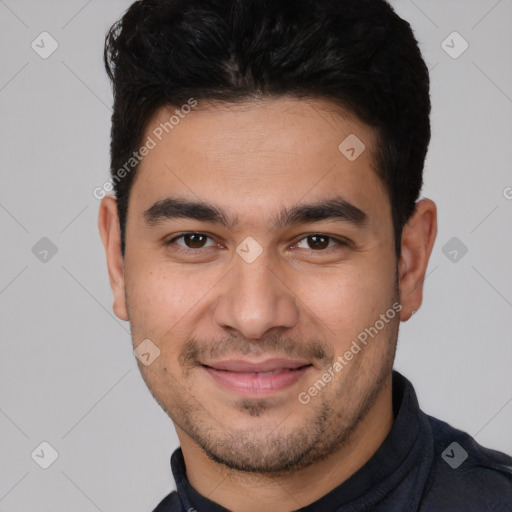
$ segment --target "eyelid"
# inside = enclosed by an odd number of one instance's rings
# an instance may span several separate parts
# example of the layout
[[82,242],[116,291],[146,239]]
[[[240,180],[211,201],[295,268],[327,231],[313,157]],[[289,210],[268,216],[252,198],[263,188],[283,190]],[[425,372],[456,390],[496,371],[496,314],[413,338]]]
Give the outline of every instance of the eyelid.
[[[317,232],[314,232],[304,235],[293,244],[294,246],[312,236],[319,236],[327,238],[331,241],[335,242],[336,245],[344,247],[348,247],[351,245],[350,241],[343,237],[339,237],[323,233]],[[310,249],[305,249],[312,251],[320,253],[329,249],[333,249],[333,245],[324,249],[316,249],[318,250]]]
[[[202,249],[206,249],[215,245],[221,245],[216,242],[212,236],[207,233],[196,231],[189,231],[187,232],[183,232],[172,237],[171,239],[164,241],[164,245],[168,246],[174,243],[180,247],[180,249],[187,251],[192,251],[196,252]],[[214,245],[208,245],[204,247],[197,249],[190,248],[185,245],[176,244],[178,240],[188,235],[197,235],[204,236],[210,240]]]
[[[197,252],[212,247],[222,245],[215,240],[213,236],[205,232],[195,231],[188,231],[177,234],[170,239],[164,242],[164,245],[168,246],[174,243],[182,250],[192,252]],[[188,235],[199,235],[207,237],[213,244],[196,249],[188,247],[175,243],[180,239]],[[328,238],[330,242],[335,242],[336,246],[346,247],[351,246],[351,242],[343,237],[339,237],[319,232],[312,232],[303,235],[295,242],[290,246],[292,247],[312,236],[320,236]],[[324,249],[304,249],[310,251],[319,253],[324,252],[329,249],[333,249],[335,246],[329,246]]]

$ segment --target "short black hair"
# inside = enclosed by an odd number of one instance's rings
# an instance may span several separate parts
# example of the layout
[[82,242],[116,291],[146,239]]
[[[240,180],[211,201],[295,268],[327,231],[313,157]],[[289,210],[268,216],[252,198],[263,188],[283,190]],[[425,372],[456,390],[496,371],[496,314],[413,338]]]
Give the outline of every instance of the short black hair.
[[[402,229],[412,214],[422,186],[424,163],[430,140],[430,104],[428,71],[409,23],[399,17],[385,0],[139,0],[132,4],[120,20],[112,26],[106,37],[104,57],[106,69],[113,85],[114,101],[111,135],[111,171],[113,179],[140,146],[148,123],[159,107],[184,105],[191,99],[238,103],[257,98],[286,97],[322,99],[329,100],[356,115],[361,121],[377,130],[378,143],[374,154],[378,173],[389,195],[393,222],[396,255],[400,255]],[[137,166],[113,182],[118,205],[123,255],[125,248],[125,231],[129,195]]]

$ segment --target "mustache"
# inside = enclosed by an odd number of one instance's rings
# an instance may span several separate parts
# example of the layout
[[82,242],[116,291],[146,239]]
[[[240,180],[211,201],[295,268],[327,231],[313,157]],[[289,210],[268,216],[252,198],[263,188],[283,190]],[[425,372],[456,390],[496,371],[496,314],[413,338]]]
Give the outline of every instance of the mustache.
[[203,361],[215,360],[227,357],[268,355],[274,357],[285,357],[293,359],[304,359],[312,362],[316,361],[322,366],[328,366],[334,359],[335,355],[333,349],[319,339],[315,339],[306,343],[298,341],[289,337],[274,335],[258,340],[251,340],[241,337],[229,337],[207,341],[194,337],[187,340],[180,353],[178,359],[179,364],[186,369],[201,365]]

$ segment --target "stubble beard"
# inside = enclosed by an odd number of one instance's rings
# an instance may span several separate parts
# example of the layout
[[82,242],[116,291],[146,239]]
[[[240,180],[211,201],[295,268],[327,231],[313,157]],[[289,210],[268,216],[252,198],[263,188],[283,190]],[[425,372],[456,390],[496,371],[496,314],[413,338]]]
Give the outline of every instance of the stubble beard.
[[[187,389],[183,386],[163,368],[157,385],[146,369],[139,365],[142,375],[151,394],[176,425],[203,450],[210,459],[231,471],[264,476],[287,476],[327,458],[349,444],[358,427],[375,404],[389,380],[392,370],[399,330],[399,318],[395,318],[368,344],[381,344],[380,349],[365,347],[333,380],[332,386],[321,391],[310,404],[298,406],[312,412],[295,425],[285,417],[276,427],[267,432],[258,427],[257,419],[253,428],[237,429],[235,425],[225,425],[202,405],[199,397],[194,397],[191,389]],[[237,411],[256,418],[262,418],[272,406],[271,399],[240,399],[234,404]],[[284,350],[290,357],[294,355],[292,346],[276,338],[270,345]],[[325,353],[316,345],[319,360],[333,359],[332,354]],[[399,300],[398,281],[395,281],[395,291],[392,302]],[[241,353],[248,353],[249,347],[245,346]],[[373,350],[373,354],[365,354],[369,350]],[[263,343],[264,349],[270,348]]]
[[[354,360],[340,373],[347,372],[343,377],[335,376],[331,394],[325,389],[307,405],[301,405],[297,402],[300,413],[304,410],[309,414],[301,419],[300,423],[293,424],[293,414],[267,432],[260,428],[257,419],[253,428],[237,429],[236,425],[225,425],[202,407],[196,399],[184,404],[166,404],[154,395],[156,399],[178,427],[198,445],[211,460],[232,471],[272,476],[286,476],[327,458],[350,444],[353,434],[375,404],[390,376],[394,359],[399,322],[389,329],[386,337],[374,342],[387,344],[388,348],[376,368],[365,368],[364,357],[360,357],[359,364]],[[264,418],[266,412],[272,408],[271,400],[261,399],[239,399],[235,405],[237,411],[256,418]]]

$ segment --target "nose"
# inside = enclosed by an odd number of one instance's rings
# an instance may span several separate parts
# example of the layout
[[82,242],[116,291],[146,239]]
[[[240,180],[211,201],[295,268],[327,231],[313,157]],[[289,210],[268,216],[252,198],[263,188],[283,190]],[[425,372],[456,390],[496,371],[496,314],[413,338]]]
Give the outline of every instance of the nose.
[[237,257],[234,268],[223,281],[215,307],[214,314],[214,320],[218,326],[230,331],[235,331],[246,339],[257,340],[295,326],[299,318],[299,313],[293,293],[277,270],[270,267],[270,261],[262,255],[256,261],[249,263]]

